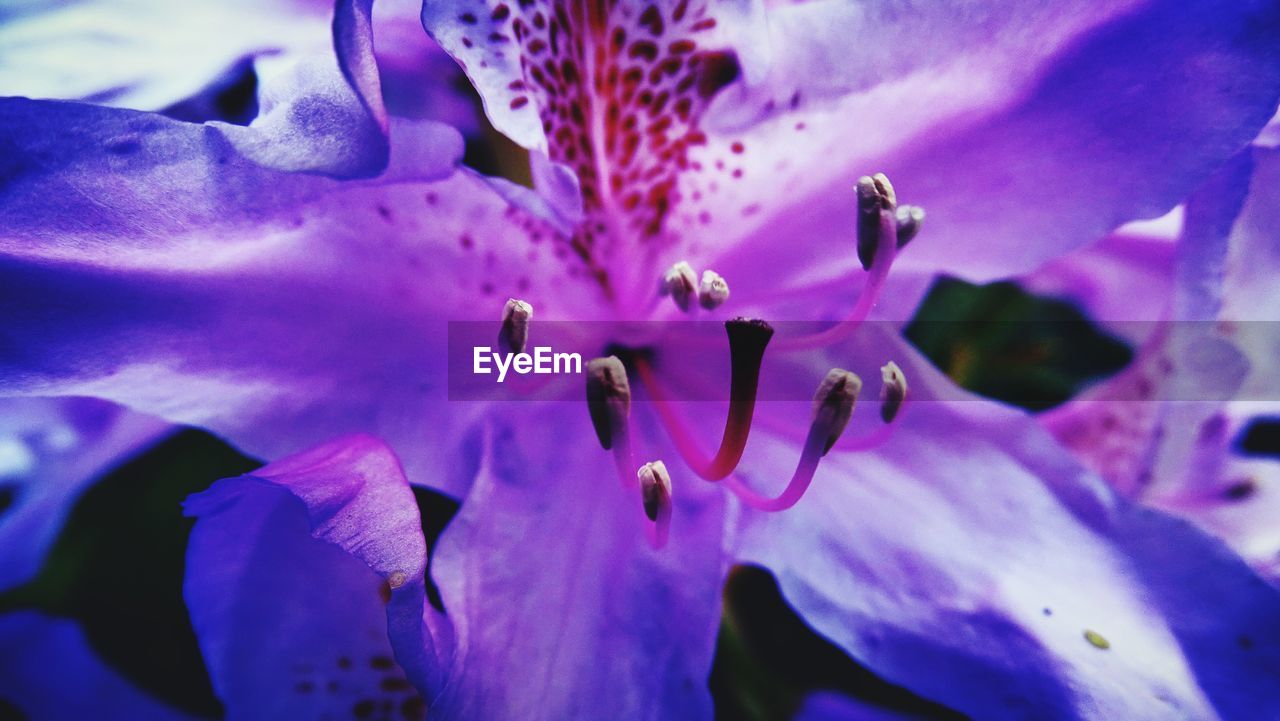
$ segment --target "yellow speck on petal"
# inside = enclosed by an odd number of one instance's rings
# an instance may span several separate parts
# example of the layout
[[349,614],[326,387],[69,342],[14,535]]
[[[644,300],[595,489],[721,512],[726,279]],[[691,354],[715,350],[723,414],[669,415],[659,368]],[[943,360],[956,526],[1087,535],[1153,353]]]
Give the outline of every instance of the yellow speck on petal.
[[1105,637],[1093,630],[1085,630],[1083,636],[1093,646],[1102,650],[1106,650],[1110,648],[1111,644]]

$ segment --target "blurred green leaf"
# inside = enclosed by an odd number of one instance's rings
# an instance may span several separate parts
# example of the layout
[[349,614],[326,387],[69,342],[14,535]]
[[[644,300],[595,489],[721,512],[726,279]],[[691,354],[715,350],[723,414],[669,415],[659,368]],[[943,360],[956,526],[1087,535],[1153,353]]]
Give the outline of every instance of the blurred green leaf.
[[1125,342],[1106,333],[1069,302],[1031,295],[1012,282],[999,282],[981,286],[950,278],[941,278],[931,288],[904,335],[941,370],[961,386],[975,393],[1033,410],[1043,410],[1065,402],[1089,384],[1119,371],[1130,362],[1133,353]]
[[73,509],[40,574],[29,584],[0,597],[0,609],[33,608],[79,621],[97,654],[143,690],[176,707],[196,715],[220,717],[222,707],[213,694],[182,597],[185,551],[193,520],[182,516],[180,504],[191,493],[206,489],[216,479],[240,475],[261,465],[208,434],[187,429],[172,436],[114,470],[83,494]]
[[916,714],[921,718],[942,721],[963,721],[966,717],[917,696],[876,676],[826,639],[814,632],[785,601],[772,574],[757,566],[735,566],[731,571],[724,590],[724,609],[710,681],[718,721],[786,721],[794,715],[808,694],[821,690],[840,692],[887,711]]

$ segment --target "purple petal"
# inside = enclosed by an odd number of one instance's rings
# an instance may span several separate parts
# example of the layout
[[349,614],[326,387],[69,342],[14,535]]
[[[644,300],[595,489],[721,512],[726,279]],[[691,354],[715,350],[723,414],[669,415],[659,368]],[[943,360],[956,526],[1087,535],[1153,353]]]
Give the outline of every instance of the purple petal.
[[[1267,679],[1280,651],[1280,595],[1221,545],[1180,522],[1116,499],[1102,482],[1075,465],[1028,416],[979,401],[930,401],[930,386],[944,381],[913,353],[899,349],[895,358],[911,380],[915,399],[891,440],[870,452],[835,451],[825,459],[810,492],[793,511],[767,516],[744,511],[740,557],[772,569],[785,595],[807,621],[885,679],[981,719],[1161,719],[1169,717],[1251,719],[1280,710],[1280,695]],[[749,482],[761,488],[788,476],[796,453],[794,443],[763,432],[743,465]]]
[[836,693],[823,691],[810,694],[794,717],[792,721],[927,721],[927,717],[895,711],[888,711],[874,707]]
[[325,50],[332,45],[331,20],[334,3],[320,1],[244,0],[186,5],[153,0],[81,0],[77,2],[21,3],[5,10],[4,22],[0,24],[0,42],[7,50],[0,60],[0,94],[85,101],[145,110],[158,110],[192,96],[245,59],[266,55],[298,56]]
[[89,718],[105,721],[134,721],[141,719],[160,721],[181,721],[192,718],[150,698],[112,670],[94,654],[79,626],[73,621],[49,617],[35,612],[18,612],[0,616],[0,711],[11,705],[26,716],[18,717],[51,721],[78,721]]
[[184,593],[215,689],[227,708],[228,718],[310,718],[391,708],[408,718],[420,718],[426,708],[405,674],[421,683],[435,664],[432,640],[424,625],[426,549],[417,505],[395,457],[385,445],[367,436],[341,439],[265,467],[252,474],[222,481],[186,501],[185,512],[198,518],[189,545]]
[[674,490],[677,500],[669,545],[656,552],[647,545],[642,527],[646,521],[637,490],[621,490],[608,454],[596,446],[585,408],[569,403],[562,408],[511,409],[487,436],[487,458],[461,511],[443,535],[431,566],[458,640],[441,696],[432,703],[433,719],[511,718],[564,721],[598,719],[710,719],[712,712],[707,682],[719,619],[720,593],[726,562],[721,550],[724,522],[722,501],[692,480]]
[[398,127],[391,172],[379,181],[339,183],[317,176],[269,172],[236,153],[223,138],[255,129],[191,125],[149,115],[82,105],[10,100],[0,106],[15,133],[5,160],[10,168],[0,224],[0,342],[19,351],[0,357],[0,376],[8,393],[98,395],[167,419],[211,428],[254,456],[279,457],[338,435],[366,431],[384,437],[403,453],[412,478],[458,492],[471,475],[454,453],[479,411],[475,406],[448,405],[444,369],[447,320],[492,319],[496,327],[506,297],[525,298],[546,318],[598,305],[591,286],[570,277],[546,222],[510,203],[530,193],[510,188],[502,198],[483,179],[453,169],[462,149],[455,131],[433,123]]
[[[832,3],[804,3],[770,10],[778,58],[770,79],[752,91],[748,85],[728,89],[718,110],[723,123],[738,115],[756,123],[755,113],[772,103],[774,120],[752,125],[737,117],[736,134],[727,130],[712,138],[713,154],[743,170],[737,181],[724,178],[712,209],[711,238],[744,238],[745,245],[703,243],[697,265],[714,267],[732,277],[768,277],[784,283],[803,277],[816,257],[853,267],[850,182],[864,173],[882,170],[893,180],[903,201],[923,206],[929,215],[921,234],[901,256],[901,266],[951,273],[981,281],[1032,269],[1057,254],[1093,241],[1130,219],[1150,218],[1166,213],[1217,166],[1246,144],[1274,111],[1280,93],[1280,46],[1248,27],[1272,27],[1277,22],[1273,6],[1262,3],[1235,4],[1224,14],[1220,2],[1147,2],[1103,11],[1088,3],[1011,4],[986,10],[934,3],[916,13]],[[726,150],[739,141],[746,152],[735,155]]]
[[0,493],[8,500],[0,512],[0,546],[6,550],[0,557],[0,591],[23,584],[35,576],[79,493],[112,467],[164,434],[168,428],[159,421],[137,414],[129,413],[109,403],[81,398],[55,399],[29,398],[0,400]]

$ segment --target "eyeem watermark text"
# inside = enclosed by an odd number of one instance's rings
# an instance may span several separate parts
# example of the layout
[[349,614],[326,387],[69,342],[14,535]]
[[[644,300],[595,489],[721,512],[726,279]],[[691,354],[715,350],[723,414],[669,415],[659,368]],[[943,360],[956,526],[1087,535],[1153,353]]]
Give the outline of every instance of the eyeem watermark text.
[[475,346],[473,350],[473,372],[477,375],[489,375],[497,372],[497,382],[502,384],[510,370],[520,375],[582,374],[582,359],[579,353],[556,353],[548,346],[535,347],[532,354],[526,352],[501,354],[488,347]]

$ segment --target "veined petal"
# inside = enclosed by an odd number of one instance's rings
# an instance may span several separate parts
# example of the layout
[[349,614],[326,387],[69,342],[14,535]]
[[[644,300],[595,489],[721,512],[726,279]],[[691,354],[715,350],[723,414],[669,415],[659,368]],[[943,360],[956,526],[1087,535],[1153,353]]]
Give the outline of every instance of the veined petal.
[[85,398],[27,398],[0,400],[0,510],[0,549],[0,592],[24,583],[34,577],[79,493],[111,468],[165,433],[169,427],[157,420],[126,411],[108,403]]
[[459,492],[472,473],[454,455],[478,409],[446,403],[447,321],[497,320],[506,297],[523,297],[547,317],[566,316],[566,309],[598,305],[589,285],[572,278],[555,230],[533,212],[517,207],[522,191],[509,187],[504,198],[474,174],[453,170],[462,150],[456,131],[434,123],[399,127],[391,171],[377,181],[343,183],[312,175],[269,171],[239,154],[226,137],[256,133],[255,129],[193,125],[146,114],[75,104],[6,99],[0,106],[6,128],[0,230],[0,343],[0,383],[8,394],[101,396],[173,421],[208,427],[257,457],[280,457],[337,435],[366,431],[384,437],[401,452],[414,480]]
[[132,685],[99,659],[91,649],[82,631],[74,621],[50,617],[40,613],[23,611],[0,616],[0,712],[13,707],[21,714],[18,718],[39,719],[43,721],[77,721],[88,718],[104,721],[134,721],[141,719],[160,721],[188,721],[192,717],[163,705]]
[[514,409],[491,427],[485,460],[471,492],[442,537],[431,565],[458,643],[441,695],[432,702],[432,717],[446,720],[504,718],[556,721],[608,719],[711,719],[712,709],[707,683],[719,620],[720,590],[727,564],[721,550],[724,505],[717,494],[679,477],[669,543],[658,552],[649,547],[642,529],[645,519],[638,489],[621,491],[608,454],[595,445],[585,407],[566,403],[562,408]]
[[740,277],[765,277],[781,285],[803,277],[816,258],[854,268],[852,183],[860,175],[882,170],[892,178],[900,197],[927,210],[926,227],[898,261],[902,269],[942,270],[978,281],[1028,271],[1066,250],[1094,241],[1126,221],[1162,215],[1254,136],[1274,111],[1280,91],[1280,46],[1271,41],[1280,22],[1271,3],[1239,3],[1224,11],[1218,2],[1111,3],[1104,11],[1090,3],[1007,4],[980,9],[957,3],[934,3],[908,10],[835,2],[813,2],[770,9],[771,48],[777,48],[770,81],[753,88],[746,80],[725,90],[705,123],[720,118],[724,130],[709,133],[708,152],[724,161],[704,237],[742,239],[740,243],[706,242],[691,260]]
[[[809,494],[791,512],[767,515],[744,512],[739,556],[773,570],[787,598],[810,624],[886,679],[978,719],[1251,719],[1280,710],[1280,695],[1269,681],[1280,649],[1280,592],[1266,584],[1225,547],[1183,523],[1117,499],[1099,479],[1075,465],[1027,415],[980,401],[934,401],[930,367],[911,352],[901,348],[894,359],[923,384],[890,441],[869,452],[832,451],[824,460]],[[750,479],[758,487],[789,474],[794,445],[762,432]]]
[[[1164,300],[1181,317],[1199,318],[1199,322],[1173,323],[1145,343],[1130,369],[1041,418],[1041,422],[1084,463],[1101,474],[1122,493],[1187,518],[1224,540],[1268,578],[1280,578],[1280,539],[1270,521],[1280,495],[1280,466],[1273,459],[1242,457],[1239,441],[1252,421],[1280,413],[1280,389],[1277,385],[1273,270],[1277,267],[1274,203],[1280,168],[1275,150],[1255,148],[1246,155],[1232,187],[1208,187],[1189,204],[1188,233],[1181,242],[1178,273],[1167,267],[1165,284],[1173,287]],[[1112,307],[1133,296],[1133,286],[1119,276],[1099,285],[1097,307]],[[1247,188],[1248,195],[1241,208],[1239,195]],[[1217,207],[1224,199],[1236,201]]]
[[324,715],[396,714],[405,719],[422,719],[426,707],[408,677],[422,684],[436,664],[432,637],[424,625],[426,550],[418,507],[392,451],[374,438],[358,436],[335,441],[270,465],[240,478],[223,480],[187,501],[185,511],[198,518],[188,548],[184,593],[216,692],[227,706],[228,719],[317,718]]
[[433,0],[424,4],[423,23],[442,46],[459,60],[485,100],[486,110],[496,126],[520,144],[542,153],[577,174],[585,217],[574,233],[572,245],[624,313],[640,309],[654,292],[657,257],[678,242],[668,223],[684,202],[678,183],[681,173],[698,171],[700,149],[708,140],[699,123],[711,97],[739,73],[739,62],[726,49],[740,36],[758,27],[759,2],[671,0],[650,3],[634,0],[606,3],[546,3],[497,0]]
[[0,45],[6,49],[0,57],[0,94],[39,98],[79,100],[144,110],[159,110],[192,96],[241,61],[260,55],[297,55],[322,51],[332,45],[331,22],[335,3],[316,0],[289,2],[274,0],[186,4],[149,0],[82,0],[78,2],[10,3],[0,14]]
[[[376,174],[386,165],[388,124],[373,54],[370,0],[337,0],[332,8],[311,2],[314,18],[306,21],[307,13],[276,22],[247,23],[266,30],[286,28],[277,41],[296,29],[299,47],[284,60],[258,70],[268,72],[259,97],[261,112],[253,124],[258,132],[224,129],[226,140],[256,162],[285,170],[299,170],[343,176]],[[155,60],[144,57],[171,41],[174,48],[208,67],[186,75],[186,82],[199,83],[178,94],[174,88],[162,88],[155,97],[125,98],[127,105],[147,107],[170,104],[194,95],[212,80],[256,53],[231,43],[233,55],[224,58],[216,51],[191,50],[208,44],[189,43],[182,30],[189,27],[204,38],[243,37],[244,17],[221,6],[191,20],[184,9],[176,22],[166,16],[172,7],[140,0],[122,13],[114,4],[100,3],[61,5],[45,13],[16,12],[17,19],[0,27],[16,35],[11,44],[44,58],[50,46],[57,48],[50,56],[64,63],[69,55],[75,67],[86,62],[116,72],[137,54],[149,68]],[[78,38],[69,49],[49,40],[64,36],[58,25],[67,20],[100,39],[104,31],[110,46],[124,49],[120,64],[104,63],[88,50],[75,51]],[[123,87],[71,90],[56,80],[25,89],[0,86],[5,95],[17,92],[41,96],[102,101],[127,92],[129,83],[145,84],[144,79],[132,78]],[[164,29],[145,32],[142,42],[116,42],[108,28],[128,27],[138,19],[158,16]],[[268,3],[266,12],[281,17],[292,14],[292,8]],[[211,32],[211,28],[229,24],[237,26],[235,32]],[[89,86],[100,86],[108,80],[90,75]],[[161,67],[185,68],[184,62],[160,63]],[[16,67],[24,69],[31,63],[19,63]],[[262,40],[253,38],[250,47]]]

